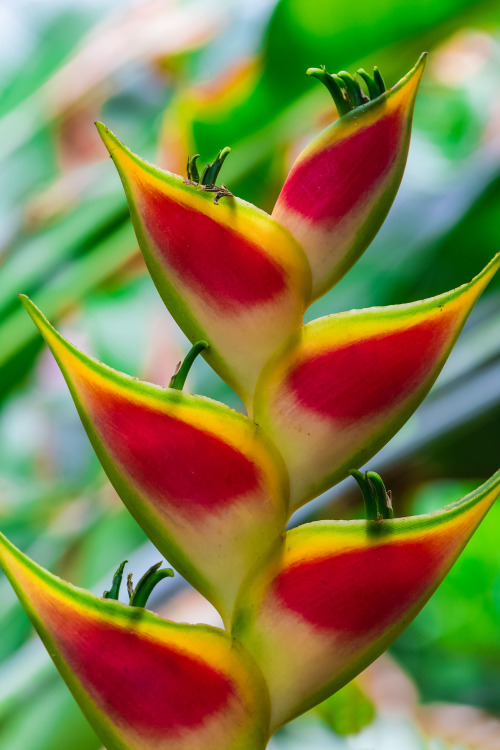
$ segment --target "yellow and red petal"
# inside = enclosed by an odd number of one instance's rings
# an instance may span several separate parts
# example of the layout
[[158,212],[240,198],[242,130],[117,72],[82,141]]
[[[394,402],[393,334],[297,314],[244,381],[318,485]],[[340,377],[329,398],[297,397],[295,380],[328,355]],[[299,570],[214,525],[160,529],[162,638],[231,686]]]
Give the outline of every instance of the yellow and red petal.
[[95,596],[62,581],[34,563],[0,535],[0,564],[64,679],[87,718],[108,750],[256,750],[265,748],[268,733],[269,709],[267,692],[260,673],[242,647],[222,630],[206,626],[178,624],[167,621],[146,610]]
[[264,674],[271,695],[271,727],[272,731],[326,698],[344,685],[382,653],[418,613],[450,569],[488,510],[500,494],[500,471],[476,491],[440,511],[422,516],[376,521],[322,521],[304,525],[287,533],[282,551],[271,559],[267,567],[241,593],[236,610],[234,634],[247,647]]
[[200,191],[199,186],[188,184],[179,176],[157,169],[132,153],[103,125],[98,124],[99,132],[114,161],[124,187],[139,244],[152,277],[163,300],[177,322],[191,341],[206,339],[210,345],[205,358],[224,380],[249,404],[256,380],[264,364],[290,333],[300,326],[304,311],[310,301],[311,271],[303,250],[290,233],[266,213],[235,197],[225,197],[215,206],[212,194]]
[[254,413],[256,421],[279,446],[290,474],[291,511],[345,477],[351,468],[357,468],[372,456],[398,431],[424,398],[438,375],[473,305],[500,265],[500,253],[476,278],[455,290],[426,300],[404,305],[350,311],[322,318],[305,325],[299,333],[294,335],[264,369],[256,390]]
[[303,246],[312,268],[313,280],[313,300],[322,295],[346,273],[368,246],[384,221],[400,184],[408,153],[414,104],[425,62],[424,54],[413,69],[394,87],[377,98],[353,110],[336,121],[311,142],[296,160],[285,183],[272,214],[283,226],[287,227]]
[[64,375],[89,438],[109,478],[126,506],[169,562],[218,608],[225,621],[229,620],[237,590],[248,571],[280,538],[286,519],[288,499],[288,477],[280,455],[260,429],[246,417],[217,402],[170,388],[164,389],[124,375],[85,355],[60,336],[32,303],[24,296],[23,303],[50,347]]

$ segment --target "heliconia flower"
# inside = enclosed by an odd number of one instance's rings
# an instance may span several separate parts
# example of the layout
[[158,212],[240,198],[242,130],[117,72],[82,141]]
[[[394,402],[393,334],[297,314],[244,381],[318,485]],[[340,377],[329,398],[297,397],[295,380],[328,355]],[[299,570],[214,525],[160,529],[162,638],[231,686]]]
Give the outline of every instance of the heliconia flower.
[[[300,326],[304,311],[310,301],[311,271],[303,250],[289,232],[267,214],[254,206],[233,196],[224,188],[213,188],[205,179],[205,187],[222,199],[216,206],[212,194],[194,179],[184,180],[179,176],[154,167],[133,154],[104,125],[97,123],[98,130],[116,166],[123,183],[139,244],[151,275],[163,300],[177,322],[191,341],[206,339],[210,346],[206,356],[209,365],[249,404],[256,380],[265,362],[290,333]],[[229,148],[218,156],[219,167]],[[187,166],[197,169],[193,161]]]
[[280,538],[286,521],[288,497],[288,477],[280,455],[260,429],[249,419],[218,402],[170,388],[165,389],[124,375],[85,355],[59,335],[28,298],[20,298],[51,349],[63,373],[88,436],[110,480],[128,509],[168,561],[211,602],[228,623],[239,586],[250,568],[257,563]]
[[283,226],[287,227],[303,246],[312,268],[313,280],[313,300],[322,295],[346,273],[368,246],[381,226],[394,199],[402,177],[408,153],[414,104],[425,63],[423,54],[414,68],[393,88],[387,91],[377,70],[373,79],[363,71],[358,71],[369,84],[370,101],[362,92],[355,80],[346,72],[333,77],[321,69],[311,69],[307,72],[320,78],[334,95],[341,116],[306,147],[296,160],[288,176],[272,214]]
[[237,605],[233,633],[248,649],[263,672],[270,691],[272,731],[324,699],[347,683],[386,649],[418,613],[450,569],[488,510],[500,494],[500,470],[476,491],[438,512],[419,516],[378,521],[321,521],[303,525],[287,533],[283,548],[242,591]]
[[[20,298],[58,362],[93,448],[122,501],[162,554],[221,613],[225,629],[168,622],[145,609],[151,590],[174,571],[157,563],[135,585],[128,574],[129,606],[118,602],[126,561],[120,564],[102,598],[71,586],[35,564],[0,534],[0,563],[66,683],[107,750],[264,750],[273,731],[340,689],[383,652],[417,614],[441,582],[500,493],[500,471],[473,493],[435,513],[395,519],[391,497],[377,473],[357,470],[391,438],[416,409],[434,383],[478,297],[500,266],[500,253],[470,283],[430,299],[407,304],[339,313],[302,325],[304,310],[348,271],[380,228],[400,183],[408,151],[413,110],[426,56],[422,56],[412,71],[388,92],[379,72],[357,71],[368,92],[347,72],[331,75],[323,68],[307,71],[327,85],[341,116],[303,151],[293,166],[271,216],[234,196],[217,178],[230,149],[224,148],[199,176],[196,155],[187,159],[187,179],[152,166],[131,152],[101,122],[96,125],[121,177],[141,251],[160,295],[193,346],[166,389],[120,373],[81,352],[58,333],[26,296]],[[317,521],[286,532],[290,513],[349,474],[359,483],[366,504],[366,521]],[[250,419],[213,400],[182,392],[188,370],[199,353],[244,400]]]
[[224,631],[209,626],[178,624],[167,621],[140,607],[125,605],[110,599],[102,599],[59,579],[34,563],[0,535],[0,564],[60,672],[88,720],[108,750],[264,750],[268,738],[269,702],[266,688],[260,673],[242,647]]
[[318,319],[304,326],[299,333],[292,335],[280,352],[267,364],[257,385],[253,418],[275,442],[284,458],[290,475],[290,510],[293,510],[347,476],[350,468],[357,468],[376,453],[401,427],[425,397],[444,364],[476,300],[500,266],[500,253],[470,283],[450,292],[422,301],[401,305],[350,311]]

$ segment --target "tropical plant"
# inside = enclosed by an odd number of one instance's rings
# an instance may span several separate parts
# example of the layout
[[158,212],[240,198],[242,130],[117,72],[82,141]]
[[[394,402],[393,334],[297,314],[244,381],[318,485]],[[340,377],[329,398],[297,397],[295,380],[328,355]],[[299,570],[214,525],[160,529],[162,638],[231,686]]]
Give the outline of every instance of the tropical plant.
[[[217,178],[230,149],[226,148],[199,173],[196,155],[188,160],[186,178],[158,169],[132,153],[103,124],[96,125],[122,179],[140,248],[163,301],[194,346],[165,389],[125,375],[87,356],[60,335],[26,296],[21,299],[61,368],[90,441],[118,495],[163,555],[220,612],[225,628],[173,623],[145,609],[153,587],[174,572],[154,565],[135,586],[128,574],[129,607],[117,601],[126,563],[120,563],[110,588],[101,598],[74,587],[41,568],[1,536],[0,563],[72,693],[107,749],[259,750],[279,727],[336,692],[382,653],[417,614],[449,570],[500,492],[500,471],[474,492],[435,513],[395,519],[391,496],[378,473],[358,471],[404,424],[430,390],[478,297],[500,266],[499,254],[470,283],[420,302],[339,313],[302,325],[305,309],[334,285],[364,252],[385,219],[401,180],[408,151],[414,103],[426,60],[424,55],[406,77],[387,92],[380,71],[330,74],[323,67],[307,71],[327,86],[340,116],[299,155],[286,181],[271,216],[233,195]],[[358,481],[365,501],[366,520],[313,522],[285,531],[291,513],[350,474]],[[245,402],[247,417],[215,401],[182,391],[188,371],[199,353]]]

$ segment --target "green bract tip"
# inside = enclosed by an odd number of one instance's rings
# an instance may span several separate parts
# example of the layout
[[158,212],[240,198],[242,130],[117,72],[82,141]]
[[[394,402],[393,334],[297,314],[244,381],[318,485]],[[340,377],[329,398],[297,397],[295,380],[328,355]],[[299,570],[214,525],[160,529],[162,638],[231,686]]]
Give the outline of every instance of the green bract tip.
[[379,518],[388,519],[394,517],[394,512],[392,506],[391,494],[387,492],[383,481],[377,473],[369,471],[365,475],[372,485],[374,487],[378,514]]
[[201,178],[201,184],[207,186],[211,186],[216,184],[217,178],[223,163],[226,158],[231,151],[231,147],[226,147],[220,151],[213,162],[206,165]]
[[190,350],[183,361],[178,363],[178,365],[169,383],[169,387],[178,390],[182,390],[184,386],[187,376],[197,356],[203,351],[209,347],[208,342],[202,340],[195,343]]
[[186,168],[187,178],[184,182],[188,184],[198,185],[200,190],[215,193],[214,202],[216,205],[223,196],[232,197],[232,193],[223,185],[219,187],[216,184],[219,173],[223,163],[231,151],[231,147],[226,147],[220,151],[213,162],[207,163],[200,177],[196,162],[200,155],[198,154],[188,158]]
[[118,600],[123,576],[124,567],[128,561],[126,560],[120,564],[113,577],[112,586],[110,590],[103,593],[103,598],[108,599]]
[[153,590],[158,583],[165,578],[174,576],[174,571],[170,568],[161,569],[162,560],[149,569],[143,576],[138,583],[135,589],[130,596],[130,606],[141,607],[145,607],[150,596]]
[[194,156],[190,157],[188,155],[187,166],[186,168],[188,180],[199,184],[200,180],[198,169],[195,161],[199,158],[199,154],[195,154]]
[[359,471],[353,469],[348,472],[357,482],[361,490],[365,505],[365,511],[367,520],[372,521],[378,520],[377,504],[374,489],[366,475]]
[[349,473],[357,482],[362,492],[365,504],[366,516],[367,520],[378,521],[394,517],[390,493],[387,492],[382,479],[376,472],[369,471],[364,474],[357,470],[350,470]]
[[346,71],[341,71],[337,74],[329,74],[324,66],[320,68],[309,68],[305,73],[321,81],[327,88],[332,96],[340,117],[356,108],[363,105],[385,93],[385,85],[379,70],[375,66],[373,76],[371,76],[363,69],[358,70],[357,74],[366,84],[368,91],[368,97],[364,92],[355,77]]
[[350,111],[350,107],[344,96],[343,89],[345,85],[342,80],[335,76],[328,73],[324,67],[320,68],[310,68],[306,71],[307,75],[313,76],[322,82],[328,89],[333,99],[340,117]]

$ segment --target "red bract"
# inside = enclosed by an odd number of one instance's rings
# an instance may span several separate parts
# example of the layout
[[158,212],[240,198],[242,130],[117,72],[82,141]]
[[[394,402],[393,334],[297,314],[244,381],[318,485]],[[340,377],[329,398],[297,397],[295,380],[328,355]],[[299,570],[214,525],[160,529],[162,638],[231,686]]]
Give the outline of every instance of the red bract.
[[318,319],[304,326],[290,338],[263,370],[257,387],[254,410],[255,419],[279,446],[289,471],[291,486],[290,508],[293,510],[347,476],[350,468],[359,466],[374,455],[400,428],[425,397],[445,362],[475,302],[500,265],[500,253],[474,280],[457,289],[430,299],[405,305],[351,311]]
[[306,524],[287,533],[283,546],[241,593],[235,620],[235,633],[246,645],[262,669],[270,690],[272,711],[271,726],[273,730],[319,702],[344,685],[377,657],[401,632],[422,607],[451,567],[484,516],[500,493],[500,471],[475,492],[441,511],[428,515],[368,522],[358,521],[323,521]]
[[0,563],[68,686],[90,722],[108,750],[204,750],[208,747],[224,750],[258,750],[265,747],[268,733],[269,711],[267,690],[259,671],[242,646],[221,630],[200,625],[194,626],[169,622],[139,607],[128,607],[116,601],[104,600],[69,585],[37,566],[0,535]]
[[282,225],[254,206],[233,196],[222,198],[219,204],[214,204],[212,194],[178,176],[153,167],[129,151],[107,128],[98,122],[98,130],[116,166],[123,183],[139,244],[152,277],[164,302],[183,331],[191,340],[206,339],[210,345],[206,359],[250,407],[256,380],[265,363],[289,334],[298,329],[311,296],[311,270],[299,242]]
[[288,510],[288,477],[281,456],[266,435],[249,419],[214,401],[171,388],[165,389],[128,377],[86,356],[60,336],[26,297],[23,302],[51,349],[63,372],[90,440],[107,474],[123,501],[154,543],[180,573],[217,607],[226,621],[230,620],[236,595],[243,578],[281,537]]
[[[298,157],[286,181],[273,211],[273,216],[291,231],[301,243],[311,264],[313,279],[313,298],[321,296],[346,273],[364,251],[380,228],[395,197],[404,171],[409,146],[414,103],[427,56],[422,55],[415,67],[392,90],[374,92],[378,95],[355,106],[320,134]],[[310,73],[318,75],[326,85],[333,83],[325,72],[310,70]],[[352,82],[353,96],[359,95],[359,86]],[[339,86],[350,78],[340,78]]]
[[[365,249],[387,215],[401,178],[409,145],[412,114],[424,57],[404,79],[387,93],[379,72],[358,71],[368,93],[347,72],[331,75],[321,68],[308,71],[327,85],[341,116],[309,145],[292,168],[271,216],[235,197],[216,179],[229,150],[225,148],[200,176],[195,157],[189,160],[187,179],[155,168],[133,154],[103,124],[97,126],[121,177],[141,250],[163,300],[194,346],[167,389],[133,379],[89,357],[64,339],[25,296],[22,301],[58,361],[92,445],[120,498],[161,552],[220,612],[226,630],[166,622],[144,609],[153,586],[172,571],[152,567],[130,593],[130,607],[111,600],[118,598],[124,565],[118,567],[111,590],[101,599],[74,588],[41,569],[0,536],[0,563],[72,692],[108,750],[261,750],[278,727],[339,689],[381,653],[411,621],[447,573],[500,492],[500,472],[472,494],[432,515],[393,519],[394,512],[379,475],[355,471],[397,432],[425,397],[446,360],[476,300],[500,266],[500,254],[469,283],[431,299],[389,307],[344,312],[301,325],[305,308],[343,275]],[[285,532],[290,513],[352,472],[365,497],[367,521],[320,521]],[[182,392],[186,374],[199,352],[246,402],[248,418],[222,404]]]

